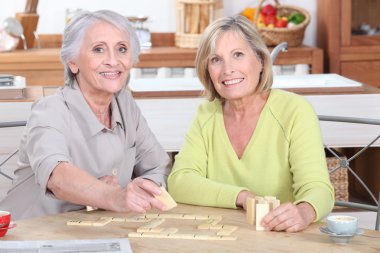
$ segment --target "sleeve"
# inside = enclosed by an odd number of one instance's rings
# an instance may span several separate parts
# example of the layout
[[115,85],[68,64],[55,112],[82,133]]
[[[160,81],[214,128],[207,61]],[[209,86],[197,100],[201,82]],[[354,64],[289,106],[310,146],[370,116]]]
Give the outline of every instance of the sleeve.
[[316,217],[315,221],[321,220],[331,211],[334,205],[334,191],[329,177],[323,145],[319,121],[311,105],[306,100],[301,100],[302,102],[297,107],[294,117],[294,119],[290,133],[290,148],[289,155],[290,169],[293,176],[293,194],[295,198],[295,204],[302,202],[306,202],[312,205],[316,213]]
[[207,206],[230,208],[236,208],[236,200],[238,193],[246,188],[220,183],[211,179],[207,178],[207,170],[218,169],[216,168],[208,167],[208,153],[207,143],[209,143],[208,134],[202,133],[202,129],[200,121],[200,113],[198,109],[198,113],[191,126],[186,136],[185,142],[180,152],[175,158],[173,169],[168,179],[169,191],[175,200],[182,203]]
[[136,158],[133,174],[134,177],[140,177],[145,178],[151,180],[160,185],[167,187],[167,178],[170,172],[171,166],[171,161],[168,155],[164,150],[149,127],[147,121],[142,115],[140,110],[135,102],[132,97],[129,97],[130,104],[133,108],[133,117],[136,124],[136,141],[135,145],[136,149]]
[[67,162],[71,162],[67,140],[66,131],[64,130],[67,125],[66,119],[68,119],[65,113],[56,113],[59,111],[63,111],[65,109],[60,104],[51,100],[43,100],[38,102],[33,106],[32,111],[27,124],[27,129],[25,151],[32,169],[35,174],[36,183],[50,195],[50,193],[47,189],[47,183],[51,173],[58,164],[63,161]]

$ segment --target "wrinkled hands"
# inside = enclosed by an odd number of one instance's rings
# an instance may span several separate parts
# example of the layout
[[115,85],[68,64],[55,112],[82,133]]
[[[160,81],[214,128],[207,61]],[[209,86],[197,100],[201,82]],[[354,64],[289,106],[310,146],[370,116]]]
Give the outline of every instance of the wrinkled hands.
[[[277,231],[296,232],[301,231],[307,228],[310,223],[314,220],[316,215],[313,207],[309,203],[303,202],[297,205],[290,203],[286,203],[282,204],[275,209],[268,213],[263,219],[261,225],[268,230]],[[246,201],[248,197],[255,197],[255,193],[245,190],[239,193],[236,200],[236,206],[241,207],[246,211]]]
[[276,208],[267,214],[263,219],[261,225],[268,230],[278,231],[295,232],[301,231],[307,228],[310,223],[315,219],[315,213],[314,209],[309,203],[304,202],[297,205],[290,203],[285,203]]
[[128,184],[126,188],[122,188],[117,177],[116,176],[106,175],[107,176],[100,177],[99,180],[104,183],[113,188],[112,193],[109,199],[108,198],[109,207],[108,209],[119,212],[131,212],[144,213],[152,208],[156,208],[162,211],[165,209],[165,205],[153,196],[162,194],[159,186],[151,180],[140,178],[136,178]]
[[160,195],[161,191],[158,186],[153,182],[149,180],[140,178],[136,178],[131,182],[127,185],[125,195],[127,208],[131,211],[142,213],[144,213],[154,207],[160,210],[164,209],[165,205],[155,198],[154,195]]

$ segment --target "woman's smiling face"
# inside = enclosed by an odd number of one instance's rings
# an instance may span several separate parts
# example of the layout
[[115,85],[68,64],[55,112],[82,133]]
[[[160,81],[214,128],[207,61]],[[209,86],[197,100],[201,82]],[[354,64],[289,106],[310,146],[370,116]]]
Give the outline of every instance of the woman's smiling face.
[[261,61],[246,41],[233,31],[228,31],[221,35],[221,36],[216,43],[215,51],[211,53],[208,59],[208,72],[215,88],[219,95],[227,100],[232,100],[241,99],[255,93],[260,78],[260,74],[263,67]]
[[78,57],[69,63],[69,67],[73,73],[77,73],[76,77],[81,89],[91,93],[108,95],[113,94],[121,90],[126,84],[130,69],[132,68],[131,50],[129,38],[128,34],[120,30],[107,22],[97,21],[86,30],[80,49]]

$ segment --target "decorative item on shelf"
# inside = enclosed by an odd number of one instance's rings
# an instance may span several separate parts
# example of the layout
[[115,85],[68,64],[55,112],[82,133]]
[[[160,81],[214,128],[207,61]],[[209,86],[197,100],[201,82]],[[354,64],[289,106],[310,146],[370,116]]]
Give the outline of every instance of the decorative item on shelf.
[[6,19],[5,19],[2,24],[0,28],[0,52],[4,52],[11,51],[15,49],[19,43],[20,38],[22,38],[24,42],[24,47],[26,47],[26,43],[25,39],[23,35],[23,28],[21,25],[15,18],[10,17]]
[[278,0],[274,0],[275,5],[268,4],[264,6],[265,0],[260,0],[259,4],[256,9],[256,12],[254,16],[254,23],[264,40],[267,46],[275,46],[282,42],[288,42],[289,46],[298,46],[302,44],[304,37],[305,30],[310,21],[310,14],[305,9],[295,6],[285,5],[281,5]]
[[176,47],[187,48],[197,48],[198,46],[200,37],[204,30],[211,22],[217,18],[222,16],[223,8],[223,0],[176,0],[177,14],[176,20],[177,22],[176,26],[175,43]]
[[20,13],[16,13],[16,18],[21,24],[23,28],[23,36],[25,36],[23,40],[24,41],[20,41],[17,47],[19,49],[24,49],[33,48],[34,46],[34,41],[36,38],[36,33],[39,17],[37,13],[38,0],[27,0],[26,3],[24,12]]

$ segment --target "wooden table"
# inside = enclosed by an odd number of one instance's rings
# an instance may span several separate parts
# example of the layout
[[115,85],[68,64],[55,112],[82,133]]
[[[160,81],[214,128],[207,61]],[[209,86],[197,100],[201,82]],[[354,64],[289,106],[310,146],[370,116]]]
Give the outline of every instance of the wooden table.
[[[183,213],[217,215],[222,215],[223,219],[220,223],[239,227],[232,235],[236,236],[238,240],[228,241],[209,241],[174,239],[129,238],[132,249],[135,253],[142,252],[146,253],[153,252],[237,252],[341,252],[349,253],[354,252],[378,253],[380,249],[380,239],[356,235],[349,244],[342,245],[333,243],[327,235],[320,232],[319,227],[326,226],[322,223],[313,224],[304,231],[296,233],[272,232],[263,232],[255,231],[254,227],[246,222],[245,212],[241,210],[214,208],[184,205],[180,205],[168,212],[171,213]],[[33,240],[84,239],[121,238],[127,237],[128,233],[136,230],[142,223],[126,223],[114,222],[102,227],[66,226],[66,220],[96,220],[101,217],[108,216],[116,217],[131,216],[126,214],[103,211],[97,211],[89,213],[78,211],[51,216],[21,220],[17,221],[17,227],[9,231],[5,237],[0,239],[0,248],[2,240]],[[202,221],[171,220],[167,219],[161,226],[176,227],[181,231],[192,233],[197,233],[196,225],[201,224]],[[380,237],[380,231],[365,230],[364,235]],[[212,231],[206,231],[207,234],[216,234]]]

